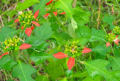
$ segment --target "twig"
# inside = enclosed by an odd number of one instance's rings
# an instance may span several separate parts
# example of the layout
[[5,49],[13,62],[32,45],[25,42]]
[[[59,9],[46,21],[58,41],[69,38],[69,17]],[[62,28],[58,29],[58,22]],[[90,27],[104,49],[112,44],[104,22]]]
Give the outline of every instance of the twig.
[[0,15],[0,20],[2,24],[2,26],[3,28],[4,24],[1,16]]
[[101,8],[101,0],[98,0],[99,7],[98,12],[97,25],[97,29],[99,29],[100,21]]
[[73,0],[73,2],[72,7],[75,8],[76,6],[77,0]]

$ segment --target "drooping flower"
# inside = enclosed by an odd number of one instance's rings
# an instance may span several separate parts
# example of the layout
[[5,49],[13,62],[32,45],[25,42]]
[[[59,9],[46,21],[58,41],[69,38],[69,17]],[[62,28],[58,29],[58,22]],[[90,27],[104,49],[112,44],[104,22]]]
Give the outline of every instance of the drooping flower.
[[92,51],[90,48],[86,48],[86,46],[82,51],[82,53],[88,53]]
[[7,52],[5,54],[4,52],[1,56],[0,54],[0,59],[4,56],[10,54]]
[[26,28],[25,33],[28,37],[30,37],[32,32],[32,29],[30,28]]
[[52,3],[53,1],[54,0],[51,0],[45,4],[48,5]]
[[49,13],[48,13],[43,16],[45,18],[46,18],[51,14]]
[[31,29],[34,30],[34,26],[31,26]]
[[75,58],[71,57],[70,57],[67,63],[68,69],[71,70],[75,64]]
[[19,22],[19,19],[17,19],[14,21],[15,23]]
[[62,15],[66,14],[66,12],[61,12],[63,13],[59,13]]
[[[75,58],[71,57],[70,57],[67,63],[68,68],[70,71],[73,67],[75,63]],[[62,59],[68,57],[67,55],[61,52],[59,52],[53,55],[53,56],[58,59]]]
[[117,45],[119,45],[120,40],[117,38],[114,40],[114,43]]
[[53,15],[57,16],[57,11],[52,13],[55,14]]
[[110,46],[110,42],[107,42],[106,45],[106,47],[109,47]]
[[62,59],[68,57],[67,55],[61,52],[59,52],[53,55],[53,56],[58,59]]
[[22,44],[19,48],[20,50],[21,48],[21,50],[30,48],[32,46],[29,44],[26,43]]
[[40,24],[34,21],[32,21],[32,25],[33,24],[37,26],[40,26]]
[[39,14],[39,10],[37,10],[34,15],[35,20],[37,18]]

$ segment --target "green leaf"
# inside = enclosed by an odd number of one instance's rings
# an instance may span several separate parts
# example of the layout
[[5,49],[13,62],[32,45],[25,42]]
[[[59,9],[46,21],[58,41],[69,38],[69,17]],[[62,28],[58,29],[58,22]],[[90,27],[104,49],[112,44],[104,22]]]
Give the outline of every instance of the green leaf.
[[39,3],[39,0],[25,0],[22,4],[20,1],[17,5],[16,10],[21,11],[26,9],[37,3]]
[[57,1],[55,6],[57,6],[55,7],[61,9],[65,11],[68,17],[72,17],[72,1],[74,0],[60,0],[58,1]]
[[6,41],[4,40],[8,38],[10,37],[13,37],[14,36],[16,32],[15,29],[14,29],[7,27],[3,27],[1,31],[0,32],[0,42]]
[[49,81],[48,77],[46,76],[41,75],[37,77],[36,80],[37,81]]
[[105,32],[101,30],[97,30],[93,28],[92,28],[91,32],[92,30],[92,34],[90,40],[91,42],[96,41],[101,41],[105,42],[105,36],[106,36]]
[[108,68],[106,68],[109,63],[108,61],[99,59],[97,60],[95,60],[88,62],[85,63],[86,67],[86,69],[87,69],[90,76],[95,77],[93,76],[99,75],[103,77],[108,81],[119,81],[114,77],[113,76],[107,69]]
[[40,0],[40,3],[36,4],[33,6],[34,11],[35,13],[38,9],[39,11],[39,15],[43,15],[42,16],[44,15],[46,11],[45,6],[46,8],[46,3],[50,1],[48,0]]
[[50,38],[50,37],[53,33],[51,27],[50,28],[50,23],[44,23],[42,26],[38,27],[35,28],[34,33],[35,31],[34,35],[33,35],[26,39],[28,40],[25,42],[30,42],[28,43],[32,44],[32,46],[38,46],[43,43],[43,42],[49,38]]
[[[3,56],[0,60],[0,69],[11,70],[12,68],[16,63],[13,59],[9,58],[11,57],[7,55],[8,56]],[[9,66],[9,67],[8,68],[8,66]]]
[[19,61],[18,63],[13,69],[12,73],[13,77],[19,78],[20,81],[36,81],[32,79],[31,75],[35,72],[37,71],[31,66],[27,64],[25,64]]

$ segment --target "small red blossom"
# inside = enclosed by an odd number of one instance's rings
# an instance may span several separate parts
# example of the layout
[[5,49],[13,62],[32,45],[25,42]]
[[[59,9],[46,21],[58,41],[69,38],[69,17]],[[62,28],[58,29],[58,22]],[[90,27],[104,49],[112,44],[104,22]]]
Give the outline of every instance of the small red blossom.
[[32,29],[30,28],[26,28],[25,33],[28,37],[30,37],[32,32]]
[[62,59],[68,57],[67,55],[61,52],[59,52],[53,55],[53,56],[58,59]]
[[31,26],[31,29],[34,30],[34,26]]
[[53,15],[57,16],[57,11],[52,13],[55,14]]
[[37,18],[39,14],[39,10],[37,10],[34,15],[35,20]]
[[40,24],[34,21],[32,21],[32,25],[33,24],[37,26],[40,26]]
[[24,27],[24,26],[22,26],[21,28],[23,31]]
[[22,44],[19,48],[20,50],[21,48],[21,50],[30,48],[32,46],[29,44],[26,43]]
[[90,48],[86,48],[86,46],[82,51],[82,53],[88,53],[92,51]]
[[15,23],[19,22],[19,19],[17,19],[14,21]]
[[114,43],[117,45],[119,45],[120,40],[117,38],[114,40]]
[[51,0],[47,3],[45,4],[48,5],[52,3],[54,1],[52,0]]
[[62,15],[66,14],[66,12],[61,12],[63,13],[59,13]]
[[68,69],[71,70],[75,64],[75,58],[71,57],[70,57],[67,63]]
[[45,18],[46,18],[51,14],[49,13],[48,13],[43,16]]
[[106,45],[106,47],[109,47],[110,46],[110,42],[107,42]]
[[1,56],[0,54],[0,59],[4,56],[10,54],[7,52],[5,54],[4,52]]

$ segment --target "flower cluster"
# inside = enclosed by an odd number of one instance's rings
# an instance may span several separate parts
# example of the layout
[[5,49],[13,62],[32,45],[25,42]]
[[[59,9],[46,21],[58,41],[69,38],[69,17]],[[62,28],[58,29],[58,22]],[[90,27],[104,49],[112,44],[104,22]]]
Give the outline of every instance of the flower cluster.
[[116,45],[119,45],[120,39],[119,41],[118,37],[120,34],[120,27],[118,26],[114,27],[114,28],[111,33],[108,33],[106,37],[108,42],[106,43],[106,47],[109,47],[113,41]]
[[34,24],[36,26],[40,26],[40,23],[39,25],[37,17],[39,13],[39,9],[38,12],[37,10],[33,16],[32,11],[25,12],[18,16],[18,19],[15,20],[15,23],[19,22],[20,24],[20,26],[22,30],[25,29],[25,33],[28,37],[31,36],[32,31],[34,28]]
[[[59,52],[53,55],[55,58],[57,58],[57,59],[63,59],[63,58],[67,58],[68,56],[69,55],[70,56],[67,62],[68,69],[71,70],[73,67],[75,63],[75,56],[76,56],[76,54],[79,54],[82,53],[82,54],[90,53],[92,51],[90,48],[86,48],[85,46],[83,49],[80,47],[80,45],[79,45],[79,41],[77,40],[76,41],[68,42],[68,44],[65,45],[65,51],[64,52],[67,53],[67,54],[64,54],[65,53]],[[67,55],[68,54],[68,55]],[[72,54],[72,55],[71,55]]]
[[19,39],[16,35],[15,37],[7,39],[3,42],[2,47],[5,52],[7,51],[11,51],[12,49],[12,51],[17,50],[19,49],[20,43],[20,37]]

